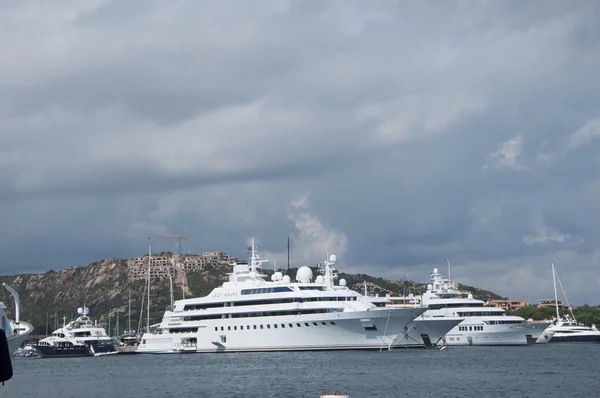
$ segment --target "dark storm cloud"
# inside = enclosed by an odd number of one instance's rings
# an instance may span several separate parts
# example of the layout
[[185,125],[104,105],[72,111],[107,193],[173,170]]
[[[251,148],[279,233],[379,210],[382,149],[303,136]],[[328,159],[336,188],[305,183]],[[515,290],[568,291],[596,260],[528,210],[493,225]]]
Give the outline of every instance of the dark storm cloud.
[[[600,261],[597,245],[600,229],[591,215],[598,213],[599,118],[600,8],[596,2],[504,2],[459,1],[438,3],[382,1],[312,2],[289,1],[147,2],[90,0],[51,3],[4,2],[0,20],[0,44],[4,50],[0,69],[0,182],[1,250],[7,260],[0,273],[35,271],[87,263],[104,257],[141,255],[146,249],[145,231],[186,233],[192,251],[222,250],[243,256],[246,237],[256,236],[264,253],[279,264],[285,260],[286,235],[293,237],[293,261],[315,263],[328,252],[338,254],[340,269],[376,273],[393,278],[410,277],[421,280],[435,265],[444,268],[446,257],[453,258],[454,278],[506,294],[532,300],[550,294],[549,261],[564,266],[563,281],[573,287],[572,299],[598,302],[599,280],[583,276]],[[174,250],[174,242],[156,240],[157,250]]]

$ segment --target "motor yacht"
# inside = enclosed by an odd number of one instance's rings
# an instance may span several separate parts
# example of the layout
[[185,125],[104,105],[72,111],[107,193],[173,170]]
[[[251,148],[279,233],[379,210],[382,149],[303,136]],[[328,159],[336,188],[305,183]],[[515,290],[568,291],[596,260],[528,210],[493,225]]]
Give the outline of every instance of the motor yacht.
[[249,248],[249,262],[235,263],[227,281],[204,297],[178,300],[165,311],[162,321],[149,332],[143,334],[137,352],[144,353],[223,352],[364,349],[391,349],[399,335],[405,331],[413,320],[424,312],[425,308],[380,309],[356,292],[348,288],[344,279],[335,284],[337,277],[335,271],[336,255],[331,255],[323,264],[323,274],[313,279],[313,270],[307,266],[299,267],[293,282],[290,276],[276,271],[268,282],[259,270],[267,260],[260,260],[253,239]]
[[58,357],[68,357],[97,356],[114,354],[118,353],[113,343],[113,339],[107,335],[105,329],[89,318],[89,309],[85,306],[78,309],[78,317],[76,320],[66,324],[66,318],[63,318],[63,326],[53,332],[51,336],[41,339],[36,346],[36,348],[42,358]]
[[444,343],[449,346],[460,345],[524,345],[547,342],[549,335],[545,334],[550,322],[527,323],[523,317],[507,315],[502,308],[486,307],[483,301],[474,299],[472,294],[458,290],[458,284],[443,277],[436,267],[430,275],[430,282],[427,287],[427,291],[422,295],[421,304],[428,309],[419,319],[429,319],[449,317],[463,319],[460,323],[449,331],[444,338]]

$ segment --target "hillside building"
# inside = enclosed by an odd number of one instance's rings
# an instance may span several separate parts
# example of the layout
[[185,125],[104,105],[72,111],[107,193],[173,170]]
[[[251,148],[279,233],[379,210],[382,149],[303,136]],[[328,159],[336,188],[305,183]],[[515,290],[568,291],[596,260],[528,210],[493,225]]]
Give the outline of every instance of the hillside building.
[[[178,272],[200,271],[209,265],[215,267],[228,265],[238,260],[224,252],[205,252],[201,255],[190,255],[186,256],[179,262],[179,254],[162,254],[150,257],[150,277],[167,278],[170,276],[176,278]],[[127,260],[129,279],[144,279],[148,277],[148,255]]]

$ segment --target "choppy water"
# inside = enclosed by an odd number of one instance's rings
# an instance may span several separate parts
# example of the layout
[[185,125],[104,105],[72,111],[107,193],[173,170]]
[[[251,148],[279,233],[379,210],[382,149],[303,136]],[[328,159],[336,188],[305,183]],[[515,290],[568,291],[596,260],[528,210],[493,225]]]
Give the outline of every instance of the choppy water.
[[600,344],[552,344],[532,347],[451,347],[447,350],[398,349],[390,352],[358,351],[324,352],[196,354],[174,355],[120,355],[92,358],[36,359],[19,357],[13,361],[14,377],[0,388],[0,397],[91,398],[124,397],[128,398],[177,397],[317,397],[325,390],[346,390],[352,398],[391,397],[557,397],[600,396]]

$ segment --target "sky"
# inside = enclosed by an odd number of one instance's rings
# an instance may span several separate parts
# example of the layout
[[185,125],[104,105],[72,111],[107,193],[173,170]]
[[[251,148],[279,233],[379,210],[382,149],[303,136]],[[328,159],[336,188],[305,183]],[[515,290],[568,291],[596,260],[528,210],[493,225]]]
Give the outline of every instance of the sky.
[[[453,280],[533,302],[553,295],[551,265],[553,261],[571,304],[600,304],[600,37],[600,4],[596,1],[442,1],[245,1],[65,0],[54,1],[0,0],[0,275],[81,266],[103,258],[139,256],[148,251],[148,232],[186,235],[185,252],[224,251],[243,259],[249,237],[255,237],[263,257],[285,267],[290,236],[292,265],[314,264],[336,253],[339,271],[426,282],[434,266],[446,273],[449,257]],[[177,251],[176,239],[155,236],[152,241],[154,251]]]

